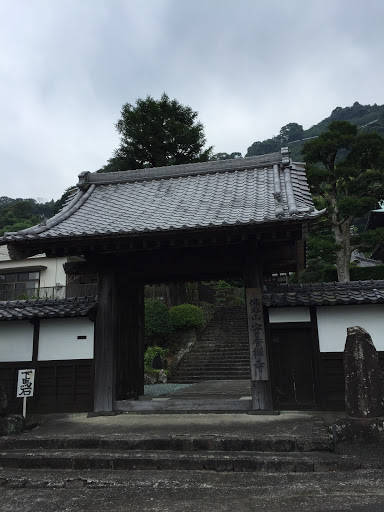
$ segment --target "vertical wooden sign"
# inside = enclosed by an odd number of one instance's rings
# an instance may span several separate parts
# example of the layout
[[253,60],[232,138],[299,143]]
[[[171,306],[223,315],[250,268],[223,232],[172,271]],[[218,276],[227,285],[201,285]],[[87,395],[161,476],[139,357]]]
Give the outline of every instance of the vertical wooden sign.
[[269,378],[267,352],[265,334],[262,299],[262,292],[261,288],[246,288],[247,317],[248,319],[248,332],[250,347],[251,377],[252,381],[268,381]]

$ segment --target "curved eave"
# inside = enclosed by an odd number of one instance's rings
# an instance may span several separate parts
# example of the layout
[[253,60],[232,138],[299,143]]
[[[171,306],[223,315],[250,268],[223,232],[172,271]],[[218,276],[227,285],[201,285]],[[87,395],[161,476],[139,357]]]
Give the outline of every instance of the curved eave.
[[221,223],[197,224],[193,226],[188,226],[184,225],[179,227],[171,226],[168,228],[158,228],[154,230],[145,229],[141,230],[135,229],[128,231],[121,230],[118,232],[109,231],[101,232],[96,231],[87,233],[58,233],[54,235],[45,234],[44,232],[34,234],[30,233],[10,233],[4,236],[0,242],[0,244],[13,244],[29,242],[34,242],[43,243],[46,241],[63,240],[67,241],[74,240],[101,238],[124,238],[142,236],[148,236],[160,234],[168,234],[171,238],[174,234],[185,233],[185,234],[211,230],[223,230],[228,229],[261,227],[266,228],[274,227],[278,224],[282,225],[297,224],[315,220],[324,214],[325,210],[315,211],[309,213],[295,214],[288,217],[266,218],[262,221],[250,220],[246,222],[239,221],[232,223],[223,222]]

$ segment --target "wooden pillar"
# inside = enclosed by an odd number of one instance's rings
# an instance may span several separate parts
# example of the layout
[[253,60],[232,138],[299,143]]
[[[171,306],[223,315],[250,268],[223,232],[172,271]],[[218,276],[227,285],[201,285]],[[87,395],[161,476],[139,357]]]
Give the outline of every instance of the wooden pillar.
[[131,284],[129,276],[119,275],[119,280],[117,296],[118,320],[116,371],[116,400],[123,400],[131,398],[138,399],[139,396],[144,394],[144,285],[136,284]]
[[108,412],[113,411],[115,400],[121,400],[129,398],[136,398],[144,392],[144,365],[143,361],[144,339],[144,286],[131,284],[129,277],[121,268],[112,271],[98,272],[98,303],[95,334],[95,355],[94,412]]
[[94,379],[94,412],[109,412],[113,410],[113,402],[115,394],[114,378],[115,372],[114,364],[115,360],[115,343],[117,330],[116,313],[116,273],[112,271],[98,273],[98,300],[95,330],[94,359],[95,374]]
[[250,352],[251,376],[252,406],[253,410],[273,410],[273,405],[271,379],[265,331],[262,297],[263,287],[263,276],[262,267],[257,260],[257,256],[258,246],[254,243],[246,246],[244,277],[246,305],[247,309],[248,332]]

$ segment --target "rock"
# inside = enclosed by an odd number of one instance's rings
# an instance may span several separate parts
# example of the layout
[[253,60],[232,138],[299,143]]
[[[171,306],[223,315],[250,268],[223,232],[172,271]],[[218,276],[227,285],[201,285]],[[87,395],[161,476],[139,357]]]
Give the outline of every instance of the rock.
[[158,383],[167,383],[167,375],[165,371],[164,370],[160,370],[158,376]]
[[380,416],[383,412],[383,393],[384,389],[382,372],[380,368],[378,355],[369,333],[364,329],[358,326],[347,328],[347,336],[344,354],[345,388],[345,395],[346,409],[348,416],[358,418],[367,418]]
[[144,384],[147,385],[151,385],[156,383],[156,376],[152,374],[151,375],[145,374],[144,375]]
[[7,407],[8,405],[8,401],[4,386],[0,385],[0,415],[4,415],[6,412]]
[[22,433],[24,429],[25,424],[24,417],[17,415],[8,415],[10,416],[0,417],[0,436],[8,436]]

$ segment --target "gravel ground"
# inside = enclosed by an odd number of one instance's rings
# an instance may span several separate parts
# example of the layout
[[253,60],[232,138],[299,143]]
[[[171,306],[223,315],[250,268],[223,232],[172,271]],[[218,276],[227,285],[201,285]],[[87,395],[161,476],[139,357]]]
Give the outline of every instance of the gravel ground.
[[194,384],[185,384],[169,383],[164,384],[160,384],[146,385],[144,387],[144,395],[156,396],[160,396],[170,394],[177,391],[188,387]]

